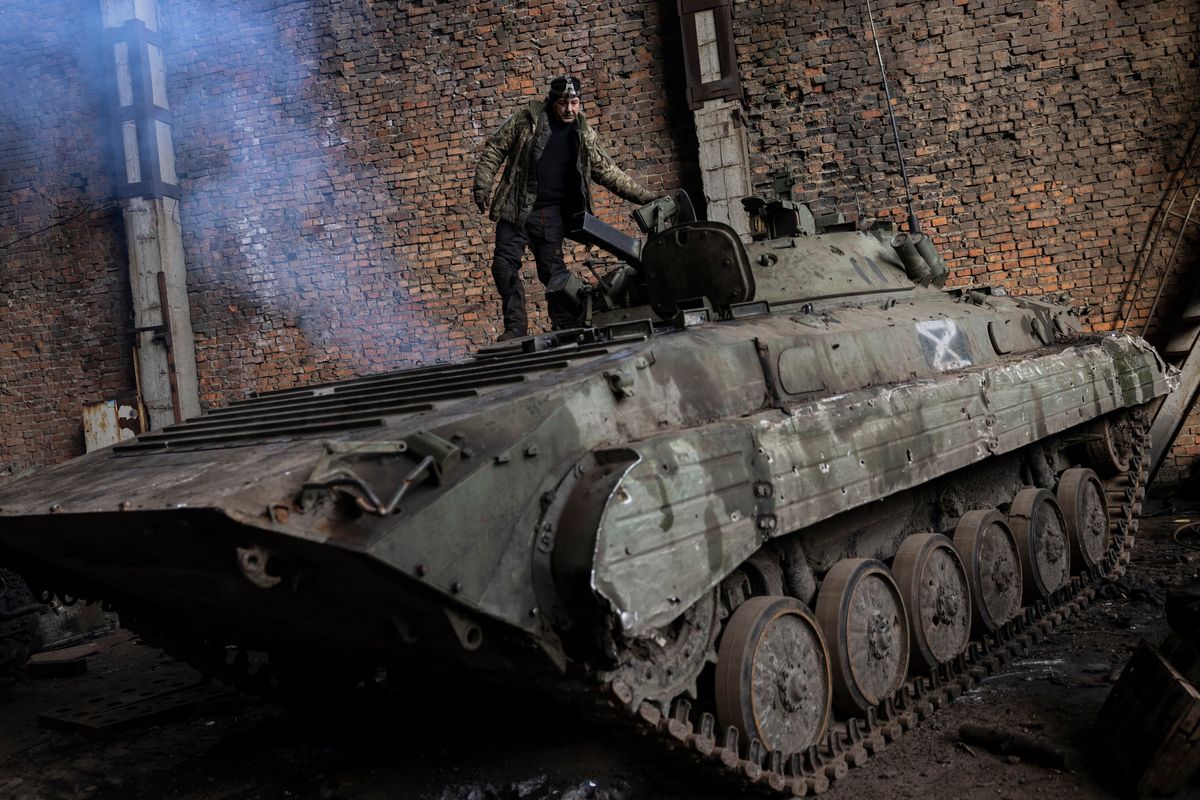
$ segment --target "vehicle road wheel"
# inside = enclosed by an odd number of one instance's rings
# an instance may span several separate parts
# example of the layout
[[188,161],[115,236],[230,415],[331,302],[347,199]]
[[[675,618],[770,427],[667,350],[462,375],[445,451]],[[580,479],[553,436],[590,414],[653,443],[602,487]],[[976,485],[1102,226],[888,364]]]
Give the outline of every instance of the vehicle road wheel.
[[897,690],[906,678],[909,659],[909,628],[904,603],[892,575],[884,564],[874,559],[842,559],[830,569],[823,582],[817,600],[817,620],[829,645],[835,707],[846,714],[859,714],[877,705]]
[[1085,446],[1088,458],[1096,472],[1106,477],[1113,477],[1129,471],[1131,464],[1130,457],[1134,449],[1129,430],[1120,421],[1108,416],[1099,421],[1093,430],[1097,438],[1087,442]]
[[795,598],[778,596],[756,596],[740,605],[726,624],[719,647],[715,681],[717,718],[723,728],[733,724],[747,739],[757,738],[771,751],[779,751],[791,755],[821,740],[829,723],[832,684],[828,654],[821,632],[808,608]]
[[961,654],[970,640],[971,618],[970,588],[965,567],[949,538],[940,534],[926,533],[906,537],[893,561],[893,573],[908,613],[911,632],[911,656],[915,665],[929,670]]
[[1074,468],[1065,471],[1060,479],[1056,497],[1065,521],[1070,544],[1071,558],[1071,571],[1077,573],[1088,571],[1102,562],[1109,545],[1110,519],[1103,485],[1094,471],[1084,468]]
[[1067,583],[1070,570],[1070,555],[1068,549],[1066,521],[1058,504],[1049,490],[1029,487],[1020,491],[1013,500],[1009,515],[1009,525],[1016,539],[1021,559],[1024,589],[1024,601],[1027,605],[1046,598]]
[[994,510],[972,510],[963,515],[954,531],[953,544],[965,566],[972,603],[972,617],[975,635],[980,636],[991,633],[1020,612],[1023,584],[1021,561],[1015,538],[1003,514]]

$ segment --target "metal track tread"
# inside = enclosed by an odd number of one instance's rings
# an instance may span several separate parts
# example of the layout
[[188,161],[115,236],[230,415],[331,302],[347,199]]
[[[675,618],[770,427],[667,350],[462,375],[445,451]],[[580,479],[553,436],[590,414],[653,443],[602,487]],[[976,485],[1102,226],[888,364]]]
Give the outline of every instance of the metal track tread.
[[1149,469],[1149,435],[1142,427],[1130,472],[1104,481],[1111,522],[1112,543],[1100,567],[1090,573],[1075,576],[1047,602],[1041,601],[981,640],[972,641],[964,653],[926,676],[911,677],[895,694],[863,716],[840,720],[831,726],[823,742],[793,756],[767,751],[757,739],[740,743],[737,728],[717,732],[715,719],[707,712],[693,719],[690,700],[678,697],[669,711],[645,700],[632,716],[620,698],[630,691],[616,679],[605,684],[597,696],[607,698],[607,716],[616,712],[633,722],[639,733],[648,734],[670,749],[689,753],[697,762],[755,788],[793,797],[821,794],[853,768],[860,767],[934,713],[1027,651],[1092,603],[1102,580],[1123,576],[1130,561]]

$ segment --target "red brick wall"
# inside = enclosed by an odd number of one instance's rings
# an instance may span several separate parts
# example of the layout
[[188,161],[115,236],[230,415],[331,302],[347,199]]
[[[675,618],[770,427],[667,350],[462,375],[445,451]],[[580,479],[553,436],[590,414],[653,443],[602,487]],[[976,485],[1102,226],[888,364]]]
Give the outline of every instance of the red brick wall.
[[[1068,291],[1092,310],[1087,319],[1096,330],[1109,329],[1120,319],[1119,297],[1167,175],[1180,161],[1193,126],[1200,75],[1196,62],[1200,7],[1193,2],[1025,1],[1014,2],[886,3],[876,10],[920,218],[950,259],[955,283],[979,281],[1026,293]],[[836,197],[839,204],[902,217],[900,182],[873,46],[865,32],[865,4],[826,2],[800,13],[788,2],[737,3],[738,42],[750,106],[751,127],[762,147],[754,158],[755,173],[764,190],[781,160],[795,169],[807,197]]]
[[[675,2],[372,2],[368,0],[160,0],[183,201],[181,209],[203,399],[209,406],[255,391],[460,355],[498,333],[498,310],[488,271],[492,228],[471,206],[469,188],[478,146],[520,102],[541,95],[547,75],[572,70],[585,80],[585,109],[618,163],[653,189],[696,188],[696,146],[684,94]],[[1119,324],[1122,296],[1153,212],[1193,130],[1200,70],[1197,61],[1200,8],[1189,0],[904,2],[886,2],[877,10],[921,218],[955,269],[954,282],[980,281],[1021,293],[1069,291],[1097,331]],[[756,184],[766,194],[776,169],[790,167],[805,198],[900,219],[899,178],[861,2],[736,2],[734,7]],[[15,459],[41,463],[77,453],[79,403],[131,388],[120,244],[111,216],[87,216],[12,249],[0,262],[1,343],[23,357],[0,360],[1,390],[23,373],[20,406],[1,393],[0,443]],[[95,131],[99,105],[80,60],[92,21],[71,14],[66,1],[0,0],[7,38],[0,62],[25,95],[0,113],[0,231],[12,238],[109,191]],[[1168,281],[1162,316],[1177,312],[1180,278],[1195,253],[1189,240]],[[1158,281],[1161,257],[1137,292],[1132,324],[1139,328]],[[599,190],[601,217],[626,226],[627,205]],[[45,132],[48,142],[24,145],[26,127]]]
[[94,66],[96,55],[87,33],[100,24],[68,0],[41,0],[37,3],[0,3],[0,73],[5,77],[0,92],[0,476],[26,468],[52,463],[83,452],[82,405],[132,392],[134,383],[130,351],[130,312],[119,213],[103,201],[112,189],[96,121],[99,107]]
[[[617,162],[646,185],[665,190],[682,184],[695,157],[688,111],[663,91],[663,65],[678,61],[678,24],[661,16],[660,3],[589,3],[585,14],[566,2],[523,4],[456,2],[399,4],[362,1],[271,4],[162,2],[184,203],[183,220],[204,402],[212,405],[249,392],[456,356],[497,336],[499,312],[490,276],[491,227],[470,202],[475,154],[489,134],[523,103],[544,94],[546,77],[570,70],[584,81],[585,109]],[[612,221],[623,219],[631,208],[600,189],[599,214]],[[683,79],[667,67],[664,72],[676,85]],[[541,309],[540,292],[532,292],[529,302]]]

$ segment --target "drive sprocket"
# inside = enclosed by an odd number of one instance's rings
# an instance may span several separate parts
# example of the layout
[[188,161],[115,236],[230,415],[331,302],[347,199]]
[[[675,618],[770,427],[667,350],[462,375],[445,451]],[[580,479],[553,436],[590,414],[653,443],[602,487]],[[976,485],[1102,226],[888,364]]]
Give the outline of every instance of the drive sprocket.
[[610,684],[622,703],[632,709],[638,708],[643,701],[649,701],[665,709],[672,699],[685,694],[693,698],[697,696],[696,682],[705,666],[716,661],[716,642],[720,629],[719,608],[715,590],[703,597],[673,622],[648,635],[629,640],[613,637],[612,644],[620,666],[601,675],[603,681]]

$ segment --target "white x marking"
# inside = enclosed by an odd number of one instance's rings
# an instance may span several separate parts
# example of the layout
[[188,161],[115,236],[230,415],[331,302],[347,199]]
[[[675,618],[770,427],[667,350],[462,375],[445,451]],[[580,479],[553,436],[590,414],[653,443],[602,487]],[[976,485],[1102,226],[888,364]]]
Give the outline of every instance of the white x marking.
[[916,323],[916,328],[919,335],[932,343],[934,347],[934,352],[931,365],[939,371],[945,371],[967,367],[972,365],[972,361],[967,357],[959,354],[954,348],[954,340],[960,334],[956,322],[949,320],[929,320]]

